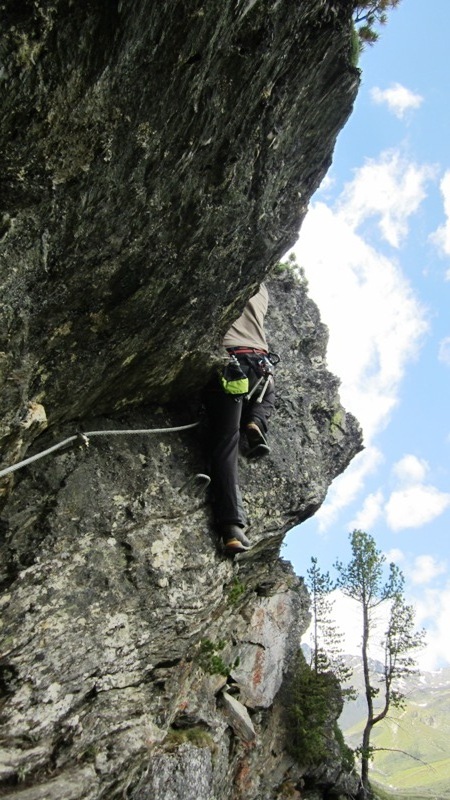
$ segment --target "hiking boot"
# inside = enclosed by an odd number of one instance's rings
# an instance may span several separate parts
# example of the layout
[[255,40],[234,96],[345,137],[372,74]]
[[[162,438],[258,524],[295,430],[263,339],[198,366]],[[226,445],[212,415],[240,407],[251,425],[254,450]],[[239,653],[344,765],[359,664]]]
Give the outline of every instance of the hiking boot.
[[251,543],[244,533],[243,529],[239,526],[234,524],[223,526],[222,539],[224,552],[231,555],[234,554],[247,551],[251,547]]
[[257,424],[254,422],[249,422],[246,426],[246,434],[249,446],[249,449],[246,456],[250,458],[255,457],[260,457],[269,453],[270,449],[264,435]]

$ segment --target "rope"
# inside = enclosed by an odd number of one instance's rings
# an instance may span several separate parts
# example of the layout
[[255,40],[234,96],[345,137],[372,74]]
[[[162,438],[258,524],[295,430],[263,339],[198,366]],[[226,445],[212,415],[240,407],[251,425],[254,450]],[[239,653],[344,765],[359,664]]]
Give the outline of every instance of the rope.
[[155,434],[181,431],[193,428],[199,425],[199,421],[186,425],[166,428],[144,429],[120,430],[106,430],[82,432],[78,433],[67,438],[49,448],[34,455],[12,466],[0,470],[0,478],[4,476],[20,469],[25,466],[46,456],[55,451],[64,447],[78,439],[82,441],[85,445],[89,445],[89,438],[98,436],[123,435]]

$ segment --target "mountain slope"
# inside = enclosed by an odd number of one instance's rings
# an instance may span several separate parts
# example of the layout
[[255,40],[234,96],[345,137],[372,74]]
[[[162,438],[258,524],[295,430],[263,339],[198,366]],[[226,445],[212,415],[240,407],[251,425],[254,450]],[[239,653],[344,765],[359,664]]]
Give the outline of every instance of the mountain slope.
[[[371,771],[371,779],[390,790],[394,789],[411,799],[411,791],[417,792],[419,797],[444,799],[450,797],[450,669],[434,673],[424,673],[419,676],[412,676],[404,682],[403,688],[406,698],[404,709],[392,709],[388,718],[374,727],[371,742],[374,747],[382,749],[374,755]],[[361,694],[356,704],[348,703],[340,721],[347,742],[354,748],[359,744],[364,720],[365,705]],[[350,660],[354,667],[354,684],[361,690],[362,685],[358,659],[354,658]]]

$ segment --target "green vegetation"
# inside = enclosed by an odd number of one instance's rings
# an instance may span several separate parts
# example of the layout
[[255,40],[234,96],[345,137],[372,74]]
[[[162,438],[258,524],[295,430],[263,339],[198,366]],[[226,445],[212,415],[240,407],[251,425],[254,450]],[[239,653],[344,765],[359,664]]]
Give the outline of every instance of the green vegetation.
[[375,26],[384,26],[387,22],[387,12],[396,8],[399,4],[401,0],[353,0],[354,18],[354,24],[357,31],[359,50],[361,51],[365,45],[373,45],[379,38],[379,34]]
[[166,750],[170,752],[175,750],[181,745],[185,743],[189,743],[199,748],[206,748],[213,750],[215,745],[210,733],[200,727],[199,726],[184,728],[174,728],[169,731],[163,742]]
[[352,670],[345,666],[340,646],[342,635],[337,629],[331,618],[331,603],[328,597],[333,588],[329,573],[320,573],[316,558],[312,558],[307,580],[311,596],[312,624],[312,639],[311,662],[308,666],[301,650],[297,655],[290,686],[290,698],[288,710],[288,725],[289,739],[287,747],[291,755],[302,765],[314,766],[322,762],[326,757],[331,739],[338,744],[341,754],[343,771],[352,772],[355,761],[353,750],[345,743],[343,735],[334,718],[337,710],[342,703],[343,694],[353,697],[353,689],[342,690],[339,684],[350,679]]
[[341,701],[339,685],[334,675],[330,672],[316,672],[310,669],[301,651],[299,651],[295,661],[288,692],[289,701],[286,705],[287,741],[287,749],[300,765],[314,766],[324,760],[329,749],[329,739],[335,739],[340,744],[343,758],[343,764],[352,766],[353,761],[351,749],[345,745],[342,735],[332,720],[333,712]]
[[342,757],[342,768],[347,772],[351,772],[355,767],[355,755],[353,749],[346,744],[342,731],[336,722],[334,730],[335,739],[339,745]]
[[281,261],[276,264],[273,270],[275,274],[281,274],[287,271],[294,272],[297,267],[298,269],[298,264],[296,260],[296,257],[294,253],[291,253],[285,261]]
[[[307,586],[310,592],[312,617],[311,652],[311,666],[316,674],[329,672],[331,671],[340,683],[348,683],[352,675],[352,670],[346,665],[343,657],[342,646],[343,635],[334,622],[332,616],[332,603],[329,598],[334,586],[328,572],[322,573],[318,566],[317,558],[311,557],[311,566],[307,572]],[[354,697],[353,687],[349,687],[342,693],[351,698]]]
[[395,785],[398,791],[408,794],[412,791],[420,797],[438,797],[442,800],[450,797],[450,758],[448,754],[448,744],[450,733],[450,691],[441,688],[431,696],[426,694],[419,688],[408,700],[406,707],[398,714],[395,720],[388,719],[381,724],[373,738],[375,750],[373,774],[379,782],[384,782],[384,776],[389,775],[389,783]]
[[201,668],[210,675],[219,674],[228,677],[233,669],[237,668],[239,664],[239,657],[235,661],[229,664],[225,663],[219,653],[225,648],[226,644],[225,640],[220,640],[215,643],[208,639],[203,639],[200,644],[200,650],[198,656],[198,662]]
[[361,41],[359,37],[357,28],[353,24],[352,31],[351,43],[350,58],[350,62],[353,67],[358,67],[359,57],[363,48]]
[[389,791],[377,784],[372,783],[371,786],[373,794],[373,800],[445,800],[449,796],[447,784],[440,789],[438,788],[433,788],[423,794],[418,791],[411,792],[409,791],[404,793],[400,791],[394,790]]
[[391,794],[381,787],[372,785],[373,796],[374,800],[394,800],[398,796],[395,794]]
[[237,605],[240,600],[245,592],[245,586],[236,576],[228,592],[228,598],[229,602],[233,605]]
[[278,262],[273,269],[272,274],[275,276],[287,273],[293,276],[297,283],[307,284],[303,267],[298,264],[295,253],[290,253],[286,260]]

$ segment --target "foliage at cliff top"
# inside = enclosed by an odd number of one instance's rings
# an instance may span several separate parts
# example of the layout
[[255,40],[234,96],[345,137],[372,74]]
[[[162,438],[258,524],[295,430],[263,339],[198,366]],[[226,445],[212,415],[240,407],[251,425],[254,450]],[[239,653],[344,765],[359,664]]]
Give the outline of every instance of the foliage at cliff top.
[[376,25],[382,26],[387,23],[387,12],[399,6],[400,0],[366,0],[366,2],[354,2],[354,22],[357,27],[360,47],[362,49],[366,44],[371,45],[375,43],[379,38],[379,34],[375,27]]

